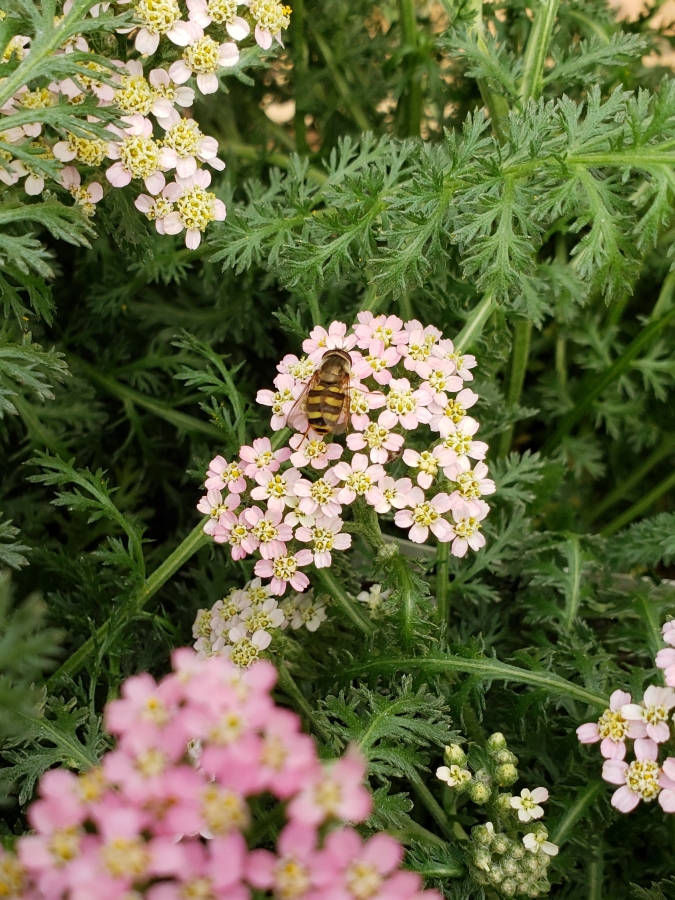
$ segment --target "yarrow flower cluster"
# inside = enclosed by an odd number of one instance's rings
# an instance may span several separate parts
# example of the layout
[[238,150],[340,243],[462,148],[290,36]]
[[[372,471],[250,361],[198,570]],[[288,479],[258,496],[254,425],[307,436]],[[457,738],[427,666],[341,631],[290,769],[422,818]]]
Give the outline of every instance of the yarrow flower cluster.
[[[351,547],[351,535],[345,532],[343,514],[356,501],[369,505],[379,514],[389,514],[412,542],[423,543],[431,537],[449,546],[457,558],[486,544],[480,528],[490,508],[483,498],[496,490],[484,461],[489,445],[474,438],[479,425],[468,413],[480,397],[464,384],[471,381],[475,357],[459,354],[439,330],[414,320],[405,323],[398,317],[361,312],[352,331],[339,321],[313,330],[303,344],[304,357],[289,355],[280,361],[273,390],[260,390],[257,402],[271,408],[271,430],[278,432],[285,427],[295,432],[285,446],[274,448],[269,438],[259,438],[240,449],[239,459],[227,460],[218,455],[211,461],[198,509],[210,517],[203,529],[218,543],[228,544],[235,561],[256,554],[255,575],[269,580],[272,595],[283,595],[288,584],[297,592],[305,591],[310,582],[303,570],[312,563],[318,568],[331,566],[333,553]],[[350,359],[348,379],[326,404],[341,405],[339,420],[327,435],[311,429],[305,410],[307,389],[321,390],[320,370],[326,353],[338,349]],[[333,434],[346,429],[345,439]]]
[[550,859],[558,853],[558,847],[548,839],[548,832],[540,821],[544,814],[542,804],[549,798],[546,788],[523,789],[517,797],[500,789],[513,785],[518,778],[517,759],[508,749],[504,736],[495,732],[488,739],[484,749],[472,746],[467,754],[457,743],[445,748],[445,764],[437,769],[436,774],[456,795],[467,792],[470,800],[482,808],[489,818],[483,823],[473,827],[466,856],[471,873],[479,884],[489,886],[500,895],[506,897],[523,896],[536,897],[551,890],[546,873]]
[[[101,766],[78,776],[66,770],[51,770],[40,779],[40,798],[27,813],[34,833],[19,838],[15,855],[0,849],[0,896],[36,900],[74,900],[78,898],[170,900],[248,900],[258,890],[293,900],[339,897],[348,900],[441,900],[436,891],[422,891],[420,875],[399,869],[404,849],[394,838],[380,832],[366,840],[344,822],[362,823],[371,810],[371,797],[363,782],[366,767],[359,753],[350,748],[342,759],[320,762],[312,739],[301,732],[298,716],[275,705],[270,695],[277,673],[269,662],[260,662],[243,673],[223,658],[201,659],[187,647],[173,653],[173,672],[158,683],[148,674],[131,678],[123,685],[121,698],[107,705],[106,725],[119,741],[116,749],[104,755]],[[286,819],[275,852],[250,846],[251,800],[262,793],[283,802]],[[331,826],[325,839],[324,822]]]
[[234,589],[210,608],[198,611],[193,627],[194,647],[201,658],[216,655],[224,656],[240,668],[246,668],[259,658],[262,651],[268,648],[277,632],[290,626],[293,631],[304,627],[311,632],[315,632],[327,617],[325,598],[314,599],[312,590],[302,594],[292,593],[280,603],[272,597],[269,585],[263,585],[259,577],[247,583],[243,589]]
[[[269,49],[274,41],[283,46],[282,33],[289,25],[290,8],[274,0],[253,0],[241,4],[234,0],[187,0],[187,18],[179,0],[117,0],[122,6],[132,2],[135,25],[117,31],[128,36],[127,62],[111,58],[108,66],[92,60],[81,64],[88,71],[48,84],[45,78],[22,86],[0,110],[8,118],[5,129],[0,128],[0,180],[9,187],[21,183],[26,194],[36,196],[51,182],[69,192],[85,214],[92,217],[107,187],[123,188],[135,181],[147,190],[134,203],[162,235],[185,232],[186,247],[196,249],[208,224],[225,219],[226,207],[209,188],[211,175],[207,167],[221,171],[225,164],[218,157],[218,141],[203,134],[194,118],[183,118],[180,111],[193,105],[196,89],[186,83],[193,81],[203,95],[219,90],[218,74],[239,63],[239,43],[251,37],[262,49]],[[100,118],[90,115],[81,121],[77,135],[56,127],[23,121],[27,110],[42,110],[64,102],[73,107],[91,98],[98,107],[112,107],[120,113],[123,126],[102,126]],[[19,62],[31,53],[31,37],[15,34],[0,56],[0,65],[16,58]],[[83,35],[65,39],[57,54],[88,53],[90,48]],[[166,68],[154,67],[147,61],[163,42],[163,59],[172,60]],[[89,13],[96,18],[112,5],[106,2],[93,7]],[[67,16],[73,0],[65,0],[62,13]],[[102,179],[99,173],[107,159],[112,161]],[[51,160],[50,170],[40,167],[39,160]],[[14,125],[11,117],[18,115],[20,124]]]
[[[675,702],[675,621],[667,621],[662,630],[664,641],[671,646],[658,651],[656,658],[656,666],[664,670],[667,687],[648,686],[640,702],[633,702],[630,693],[619,690],[612,692],[609,706],[596,722],[586,723],[577,728],[577,737],[583,744],[600,743],[600,751],[604,760],[602,772],[603,779],[618,786],[612,797],[611,804],[620,812],[629,813],[643,800],[648,803],[656,799],[665,813],[675,813],[675,757],[668,757],[659,763],[661,746],[670,741],[672,735],[671,726]],[[633,741],[633,760],[626,762],[627,741]]]

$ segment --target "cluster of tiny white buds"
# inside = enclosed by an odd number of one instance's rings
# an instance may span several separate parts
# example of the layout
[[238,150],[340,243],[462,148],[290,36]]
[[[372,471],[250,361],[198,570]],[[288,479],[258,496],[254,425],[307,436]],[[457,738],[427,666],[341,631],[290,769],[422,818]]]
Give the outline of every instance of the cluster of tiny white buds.
[[[129,40],[128,54],[140,54],[124,63],[111,57],[107,66],[92,58],[79,64],[87,70],[55,82],[24,85],[0,109],[7,118],[7,127],[0,131],[0,182],[8,186],[20,185],[30,197],[41,194],[50,181],[66,190],[84,213],[91,217],[108,187],[121,188],[139,180],[148,192],[135,199],[136,208],[154,223],[159,234],[184,234],[186,247],[196,249],[208,224],[225,219],[225,204],[209,189],[211,174],[204,166],[222,171],[217,140],[202,133],[197,122],[180,114],[194,103],[195,89],[185,83],[193,80],[201,94],[215,93],[219,88],[219,74],[239,64],[239,43],[249,38],[267,51],[275,41],[282,46],[282,33],[289,25],[290,9],[274,0],[187,0],[187,18],[178,0],[117,0],[120,4],[133,3],[134,25],[117,31]],[[14,125],[11,116],[58,105],[63,99],[75,109],[86,98],[93,99],[99,107],[114,107],[121,115],[123,127],[107,126],[102,134],[100,120],[90,115],[80,120],[76,134],[37,122]],[[31,37],[15,34],[0,54],[0,64],[26,59],[31,50]],[[66,38],[56,54],[90,53],[90,47],[82,35]],[[151,67],[148,62],[162,42],[167,68]],[[219,35],[224,25],[229,40],[218,42],[207,31],[213,25]],[[103,2],[91,8],[88,14],[96,18],[111,5]],[[57,26],[71,10],[72,0],[65,1]],[[103,178],[96,173],[111,159]],[[25,157],[26,151],[36,160],[35,166]],[[86,137],[87,123],[95,126]],[[39,161],[50,160],[49,168]],[[175,179],[167,183],[167,174]]]
[[[258,391],[257,402],[272,409],[271,428],[275,433],[288,426],[294,432],[285,446],[274,450],[268,437],[241,448],[238,461],[215,456],[206,475],[207,493],[197,507],[209,517],[204,527],[217,543],[228,544],[235,561],[256,554],[255,575],[269,580],[273,595],[283,595],[288,584],[300,593],[310,585],[302,569],[313,563],[318,569],[332,565],[332,553],[350,548],[352,539],[344,527],[343,509],[358,501],[369,505],[379,514],[393,513],[394,524],[406,530],[409,540],[421,544],[431,538],[450,545],[452,555],[460,557],[485,545],[481,526],[490,509],[484,498],[496,489],[484,461],[489,445],[473,438],[480,424],[466,413],[480,398],[464,384],[472,381],[475,357],[459,354],[439,330],[414,320],[405,324],[399,317],[360,313],[352,331],[341,322],[314,328],[303,344],[304,357],[286,356],[279,363],[273,389]],[[306,402],[326,390],[321,370],[337,353],[344,371],[339,387],[332,383],[330,404],[338,410],[332,420],[318,422]],[[160,200],[144,199],[149,213],[167,230],[172,214],[157,206],[174,202],[165,192]],[[344,444],[338,435],[347,429]]]

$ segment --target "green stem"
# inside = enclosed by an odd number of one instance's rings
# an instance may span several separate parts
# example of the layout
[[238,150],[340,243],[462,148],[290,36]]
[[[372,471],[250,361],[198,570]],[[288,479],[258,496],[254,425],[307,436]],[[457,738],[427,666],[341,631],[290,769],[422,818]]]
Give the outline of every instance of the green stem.
[[663,647],[663,641],[661,629],[655,606],[650,601],[646,594],[640,594],[635,599],[635,604],[646,631],[646,640],[652,659]]
[[602,900],[602,896],[604,859],[602,844],[600,843],[597,847],[588,867],[588,900]]
[[643,497],[618,516],[599,532],[604,537],[610,536],[623,527],[645,512],[664,494],[671,490],[675,485],[675,470]]
[[400,605],[400,619],[401,641],[406,653],[412,652],[414,641],[414,628],[417,592],[414,585],[407,560],[399,553],[391,557],[389,564],[396,576],[396,588]]
[[492,292],[488,291],[472,311],[465,323],[453,342],[456,350],[461,353],[466,352],[480,336],[484,326],[493,311],[494,307]]
[[414,0],[399,0],[399,11],[403,46],[407,52],[407,88],[403,96],[402,112],[403,111],[401,132],[403,137],[419,137],[423,103],[422,90],[422,81],[418,57],[418,34]]
[[354,625],[366,636],[372,635],[375,629],[371,623],[348,595],[342,586],[328,568],[314,569],[317,576],[323,587]]
[[582,789],[556,825],[549,839],[560,847],[566,841],[579,821],[583,818],[589,808],[605,787],[603,781],[593,781]]
[[279,678],[279,685],[293,702],[297,709],[311,726],[315,733],[319,735],[324,742],[329,742],[331,735],[319,720],[314,710],[298,686],[284,662],[283,659],[277,667]]
[[149,397],[121,383],[112,377],[102,374],[83,360],[69,353],[69,360],[86,374],[86,377],[105,391],[123,402],[127,401],[152,413],[180,430],[190,433],[201,433],[213,438],[223,441],[227,435],[217,426],[176,410],[168,404]]
[[[495,135],[500,143],[504,143],[504,123],[508,120],[509,108],[508,103],[505,97],[492,93],[483,79],[477,79],[477,85],[485,106],[488,110]],[[484,56],[488,57],[490,52],[484,37],[484,26],[482,14],[482,0],[469,0],[466,7],[467,14],[474,13],[473,23],[469,27],[469,32],[475,37],[477,47]]]
[[554,433],[544,445],[543,452],[550,453],[556,448],[573,427],[591,408],[602,392],[628,370],[633,360],[675,317],[675,306],[660,318],[647,324],[615,361],[603,374],[589,373],[583,381],[579,389],[580,399],[562,420]]
[[[532,324],[529,320],[517,320],[514,327],[514,338],[512,347],[511,362],[506,400],[508,410],[514,410],[519,402],[523,387],[529,358]],[[509,452],[513,437],[514,427],[512,423],[500,436],[498,447],[498,456],[505,456]]]
[[[116,619],[119,624],[125,622],[145,606],[151,598],[210,538],[203,532],[203,522],[200,522],[181,543],[145,581],[136,595],[131,600],[126,611]],[[107,636],[113,620],[110,618],[97,629],[96,633],[82,644],[60,667],[47,682],[48,689],[52,689],[59,678],[63,676],[72,676],[80,670],[88,658]]]
[[382,297],[377,294],[376,284],[371,283],[366,287],[359,310],[360,311],[369,311],[374,312],[381,303]]
[[599,709],[605,709],[609,705],[607,697],[569,681],[551,672],[546,671],[521,669],[493,658],[473,658],[457,656],[450,654],[417,658],[382,658],[360,663],[347,667],[342,671],[342,676],[350,678],[366,673],[391,674],[401,671],[417,670],[426,674],[435,674],[453,672],[478,675],[487,681],[496,680],[524,684],[539,688],[554,696],[566,696]]
[[661,460],[672,454],[675,449],[675,434],[665,435],[662,442],[650,455],[641,466],[636,469],[629,475],[622,479],[615,489],[608,494],[605,499],[594,507],[587,521],[589,524],[600,518],[606,510],[610,508],[625,497]]
[[547,0],[538,7],[530,32],[524,54],[523,71],[520,90],[520,98],[521,104],[524,108],[530,99],[538,100],[541,95],[543,87],[543,73],[553,29],[560,0]]
[[569,536],[567,558],[568,570],[571,586],[566,598],[563,620],[563,624],[566,630],[570,631],[576,619],[581,597],[581,585],[582,559],[580,545],[578,536],[573,534]]
[[350,115],[361,131],[372,131],[372,126],[336,62],[329,44],[320,32],[312,27],[312,34],[325,62],[332,79]]
[[322,324],[322,318],[317,295],[315,291],[311,291],[306,295],[309,308],[311,313],[313,325],[316,326]]
[[449,579],[449,542],[438,542],[436,550],[436,594],[438,614],[438,621],[442,631],[448,627],[449,623],[450,604]]
[[431,792],[418,773],[416,771],[408,774],[408,779],[427,810],[441,830],[449,840],[454,840],[455,836],[453,832],[452,826],[445,813],[434,797]]
[[671,308],[673,296],[675,289],[675,272],[669,272],[663,283],[656,303],[650,317],[651,320],[657,320]]
[[[291,163],[291,159],[288,155],[276,152],[267,153],[257,147],[229,140],[223,143],[223,147],[225,151],[230,151],[236,156],[242,159],[253,161],[263,160],[268,163],[284,169],[288,169]],[[307,180],[313,182],[321,187],[326,183],[328,176],[325,172],[314,167],[309,167],[306,172],[306,176]]]

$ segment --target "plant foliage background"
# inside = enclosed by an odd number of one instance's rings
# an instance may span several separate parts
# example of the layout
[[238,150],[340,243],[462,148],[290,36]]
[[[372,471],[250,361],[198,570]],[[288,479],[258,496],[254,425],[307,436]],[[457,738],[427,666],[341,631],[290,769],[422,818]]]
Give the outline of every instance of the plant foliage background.
[[[203,540],[196,505],[208,460],[266,432],[264,413],[254,402],[285,352],[297,352],[311,325],[353,321],[359,308],[398,313],[464,337],[479,362],[480,415],[498,487],[485,550],[467,560],[436,565],[435,546],[415,548],[402,574],[379,564],[367,542],[360,539],[337,580],[353,594],[377,580],[398,588],[365,641],[335,606],[319,633],[289,637],[282,648],[293,678],[279,687],[279,698],[298,710],[328,756],[355,739],[366,753],[377,803],[373,826],[389,828],[410,846],[408,863],[455,900],[484,895],[463,866],[461,849],[477,810],[445,793],[433,775],[445,743],[460,735],[480,746],[493,730],[505,733],[524,784],[549,786],[547,826],[562,849],[550,871],[555,897],[670,897],[675,822],[652,803],[625,817],[611,810],[596,755],[576,742],[575,727],[595,714],[614,687],[638,690],[651,679],[663,619],[674,612],[675,512],[674,321],[675,82],[656,55],[670,53],[669,3],[637,10],[627,23],[597,0],[389,3],[295,0],[286,49],[261,55],[255,66],[194,108],[203,129],[218,139],[227,167],[213,182],[229,213],[195,252],[144,222],[124,191],[108,191],[92,224],[53,194],[31,199],[18,188],[4,188],[0,202],[0,566],[0,726],[4,743],[2,831],[8,843],[26,828],[23,812],[41,772],[55,765],[86,769],[110,744],[99,723],[102,708],[132,672],[165,673],[171,648],[189,643],[195,613],[251,577],[250,569]],[[17,2],[0,25],[6,42],[16,16],[48,34],[52,7]],[[450,606],[447,628],[430,600],[441,592]]]

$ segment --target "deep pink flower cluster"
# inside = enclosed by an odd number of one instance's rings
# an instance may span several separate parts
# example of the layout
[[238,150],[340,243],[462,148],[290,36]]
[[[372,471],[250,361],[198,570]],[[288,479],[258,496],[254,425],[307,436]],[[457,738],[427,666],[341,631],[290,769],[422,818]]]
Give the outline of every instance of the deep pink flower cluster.
[[[272,408],[271,427],[275,432],[287,427],[295,431],[286,446],[274,451],[269,438],[260,438],[240,450],[239,459],[230,461],[218,456],[211,462],[205,483],[207,491],[197,508],[210,517],[204,528],[218,543],[229,544],[234,560],[258,553],[255,574],[271,581],[272,594],[283,595],[289,582],[296,591],[305,591],[310,581],[301,569],[313,563],[319,568],[332,565],[331,551],[348,549],[352,536],[343,532],[342,508],[361,497],[380,514],[395,510],[394,520],[416,544],[425,542],[431,533],[439,542],[450,542],[452,554],[460,557],[485,545],[480,525],[490,509],[482,497],[496,490],[484,460],[489,445],[474,439],[479,423],[466,414],[480,397],[464,384],[472,379],[475,357],[458,354],[437,328],[413,320],[405,323],[398,317],[361,312],[352,331],[339,321],[313,330],[303,344],[304,358],[288,355],[279,363],[273,390],[260,390],[257,402]],[[303,394],[327,351],[335,349],[347,350],[351,359],[347,437],[343,443],[314,433],[302,413]],[[407,467],[408,474],[398,478],[391,474],[392,467]]]
[[[675,684],[675,649],[665,648],[657,654],[656,665],[665,670],[667,687],[648,686],[640,703],[634,703],[629,693],[619,690],[612,692],[609,706],[596,723],[587,723],[577,727],[577,735],[581,743],[600,743],[601,754],[604,758],[602,776],[606,781],[619,786],[612,798],[612,806],[625,813],[632,811],[643,798],[647,803],[657,798],[663,810],[669,813],[675,812],[675,757],[668,757],[662,763],[658,762],[660,745],[667,743],[671,737],[672,710],[675,706],[675,692],[670,685]],[[664,641],[675,646],[675,622],[665,622],[662,630]],[[632,740],[635,759],[631,762],[625,762],[627,740]]]
[[[275,0],[187,0],[187,18],[177,0],[119,0],[120,4],[132,4],[135,23],[118,32],[129,35],[128,54],[127,62],[111,58],[109,67],[85,56],[81,63],[86,72],[51,83],[44,79],[23,85],[0,109],[5,116],[18,115],[17,124],[9,118],[2,132],[3,143],[66,164],[58,173],[57,182],[69,191],[82,210],[91,217],[105,190],[100,180],[82,186],[82,175],[75,163],[87,171],[99,169],[107,158],[113,161],[104,174],[112,187],[124,188],[134,179],[141,180],[148,192],[135,199],[135,206],[151,220],[160,234],[177,234],[184,231],[187,248],[196,248],[208,223],[225,219],[225,205],[209,190],[211,176],[204,164],[221,171],[225,165],[217,156],[217,139],[203,134],[194,118],[182,118],[179,110],[193,105],[196,90],[186,84],[192,80],[201,94],[215,93],[219,87],[218,73],[239,63],[239,43],[251,36],[262,49],[269,49],[274,41],[282,45],[282,31],[288,27],[290,9]],[[100,107],[115,106],[120,113],[124,127],[107,126],[108,140],[93,132],[86,138],[86,122],[77,135],[23,120],[28,110],[41,110],[64,102],[77,105],[89,96]],[[28,195],[40,195],[48,181],[44,172],[9,154],[0,172],[0,181],[10,186],[23,180],[23,188]],[[0,66],[14,58],[21,61],[32,52],[30,36],[15,35],[0,54]],[[66,39],[56,54],[89,53],[90,47],[82,34]],[[147,67],[147,57],[154,55],[163,39],[163,58],[174,59],[167,68]],[[104,1],[91,8],[90,15],[96,18],[113,4]],[[64,0],[63,15],[68,16],[74,0]],[[86,121],[97,124],[101,120],[91,114]],[[167,184],[167,173],[174,174],[174,180]],[[229,37],[221,43],[223,28]],[[214,24],[216,39],[208,30]]]
[[[291,900],[440,900],[436,891],[423,891],[419,875],[399,869],[403,853],[400,843],[383,833],[364,841],[355,830],[338,822],[363,822],[371,810],[371,797],[364,785],[365,762],[353,748],[335,762],[320,762],[312,739],[301,732],[298,716],[275,705],[269,693],[277,677],[273,665],[261,661],[243,673],[222,657],[201,659],[190,649],[180,649],[173,654],[174,672],[158,683],[148,674],[130,678],[123,686],[121,698],[107,705],[106,726],[118,739],[118,747],[104,756],[101,767],[78,776],[65,770],[50,770],[40,781],[40,797],[27,814],[34,833],[19,838],[16,857],[0,854],[0,895],[35,900],[182,900],[248,900],[254,887]],[[284,802],[288,822],[280,834],[277,852],[249,848],[247,833],[251,820],[250,798],[265,792]],[[324,823],[332,823],[324,841]]]

